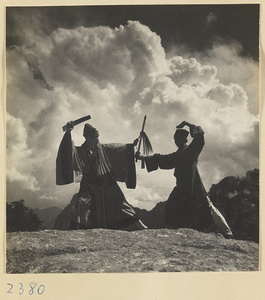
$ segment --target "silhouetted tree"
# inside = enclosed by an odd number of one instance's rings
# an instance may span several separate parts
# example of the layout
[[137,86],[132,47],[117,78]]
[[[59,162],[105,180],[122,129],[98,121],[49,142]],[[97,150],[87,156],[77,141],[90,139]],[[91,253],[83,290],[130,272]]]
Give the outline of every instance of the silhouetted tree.
[[7,203],[6,223],[7,227],[6,228],[7,232],[22,231],[35,231],[39,230],[43,228],[42,223],[43,223],[35,213],[29,208],[25,206],[24,205],[24,200],[19,200],[21,201],[16,201],[9,203]]

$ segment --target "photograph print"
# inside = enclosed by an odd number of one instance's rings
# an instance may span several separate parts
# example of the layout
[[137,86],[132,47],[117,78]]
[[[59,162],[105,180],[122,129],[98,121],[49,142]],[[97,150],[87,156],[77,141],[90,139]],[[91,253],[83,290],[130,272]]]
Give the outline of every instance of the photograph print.
[[260,4],[184,5],[171,5],[12,6],[6,6],[6,263],[6,274],[45,273],[111,273],[259,271],[259,64]]

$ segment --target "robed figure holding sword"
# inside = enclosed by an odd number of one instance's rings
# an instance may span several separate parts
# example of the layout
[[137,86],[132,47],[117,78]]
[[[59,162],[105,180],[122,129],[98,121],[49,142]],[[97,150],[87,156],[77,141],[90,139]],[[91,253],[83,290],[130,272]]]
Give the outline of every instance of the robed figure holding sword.
[[[165,226],[171,228],[191,228],[199,230],[207,230],[219,232],[228,238],[232,238],[233,235],[225,219],[216,207],[212,203],[207,195],[197,167],[198,158],[205,144],[204,136],[204,132],[201,127],[184,121],[177,125],[174,135],[174,140],[178,150],[172,153],[164,155],[162,154],[155,154],[151,156],[142,156],[138,151],[136,154],[137,159],[144,161],[148,172],[159,169],[174,169],[174,175],[176,178],[176,185],[165,203],[165,214],[164,218]],[[187,138],[190,133],[192,141],[189,145]],[[184,128],[185,126],[189,128],[189,131]]]
[[[74,182],[80,182],[80,188],[77,197],[73,198],[70,204],[70,215],[64,229],[77,229],[100,228],[135,230],[148,228],[137,218],[135,211],[125,198],[125,197],[117,183],[117,181],[126,183],[127,188],[134,189],[136,185],[136,179],[134,149],[138,140],[137,138],[132,144],[101,144],[99,141],[99,131],[87,122],[84,126],[83,135],[85,139],[84,143],[79,147],[75,146],[71,138],[71,131],[78,122],[82,122],[85,118],[72,122],[68,122],[63,128],[66,132],[61,142],[58,153],[56,163],[56,184],[61,185],[68,184]],[[90,119],[89,115],[86,119]]]

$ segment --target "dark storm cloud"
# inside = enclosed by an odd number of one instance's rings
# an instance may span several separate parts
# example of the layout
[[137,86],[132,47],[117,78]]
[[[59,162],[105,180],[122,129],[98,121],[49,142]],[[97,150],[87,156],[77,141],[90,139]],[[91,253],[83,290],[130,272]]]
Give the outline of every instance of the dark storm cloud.
[[28,63],[29,70],[33,73],[33,77],[34,79],[39,81],[42,87],[48,90],[53,90],[53,87],[49,85],[44,77],[42,71],[31,61],[26,62]]
[[[17,30],[16,25],[20,22],[28,23],[28,26],[34,26],[34,21],[38,15],[40,26],[36,26],[35,29],[44,34],[48,34],[59,27],[66,28],[70,28],[82,26],[88,27],[99,26],[109,26],[112,28],[126,24],[128,20],[137,20],[147,26],[161,37],[163,46],[167,51],[174,43],[183,43],[192,50],[197,51],[202,51],[210,47],[215,39],[236,40],[243,45],[242,55],[248,55],[257,60],[259,56],[259,4],[254,4],[244,5],[241,4],[237,5],[140,5],[126,5],[71,7],[42,7],[20,8],[11,7],[7,8],[7,46],[21,43],[23,39],[23,29]],[[17,13],[19,8],[19,16]]]

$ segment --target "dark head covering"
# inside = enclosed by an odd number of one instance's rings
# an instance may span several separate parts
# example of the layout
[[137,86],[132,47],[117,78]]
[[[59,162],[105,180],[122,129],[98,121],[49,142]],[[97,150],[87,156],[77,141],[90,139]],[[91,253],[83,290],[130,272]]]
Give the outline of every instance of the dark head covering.
[[99,136],[99,133],[96,128],[95,128],[88,123],[87,122],[84,126],[83,135],[85,138],[90,137],[95,138]]
[[185,137],[186,137],[186,139],[189,134],[190,133],[186,130],[182,128],[177,128],[175,132],[174,137],[178,137],[176,136],[181,137]]

